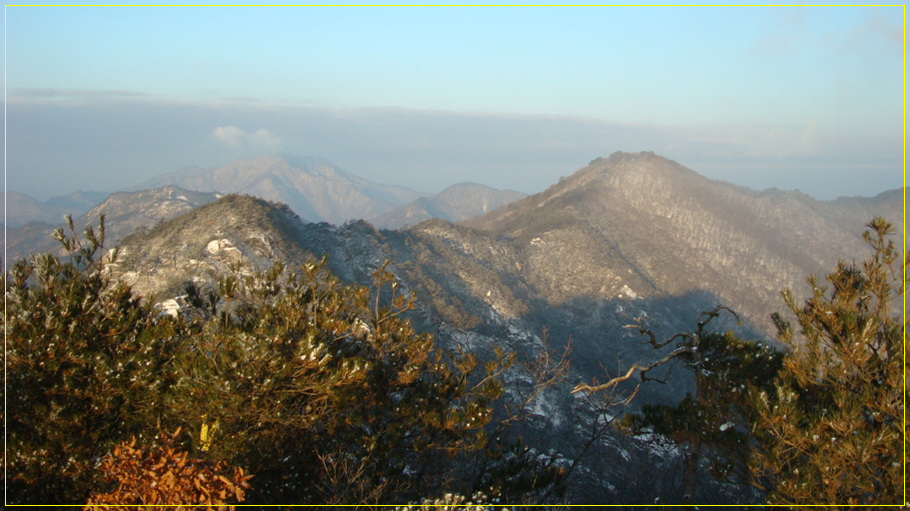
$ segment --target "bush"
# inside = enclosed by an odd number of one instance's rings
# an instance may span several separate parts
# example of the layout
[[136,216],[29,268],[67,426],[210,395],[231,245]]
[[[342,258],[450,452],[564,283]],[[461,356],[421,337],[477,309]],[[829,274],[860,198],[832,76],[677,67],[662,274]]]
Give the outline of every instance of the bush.
[[[178,378],[168,406],[191,422],[194,432],[204,423],[218,423],[208,455],[247,467],[257,474],[257,485],[250,497],[255,502],[355,504],[402,500],[428,488],[443,487],[453,456],[483,447],[485,425],[491,420],[492,402],[502,394],[502,385],[495,375],[504,370],[505,357],[482,369],[472,356],[444,353],[434,347],[432,336],[416,333],[402,315],[413,306],[413,298],[401,294],[394,278],[383,266],[374,273],[374,289],[341,285],[326,269],[324,261],[304,264],[301,273],[289,272],[279,263],[268,272],[230,275],[221,280],[217,304],[197,301],[193,316],[214,312],[191,327],[200,333],[176,364]],[[189,297],[206,294],[190,289]]]
[[98,237],[89,226],[84,241],[76,237],[64,238],[59,230],[57,236],[71,252],[70,260],[64,262],[46,253],[16,263],[5,276],[6,379],[7,502],[18,504],[59,504],[84,502],[90,490],[98,485],[98,474],[92,469],[96,461],[118,443],[133,436],[146,440],[154,436],[155,421],[165,413],[160,396],[167,391],[168,381],[162,374],[174,355],[172,323],[159,316],[132,294],[129,288],[107,279],[104,262],[99,256],[103,240],[103,227]]
[[100,468],[106,481],[117,485],[108,493],[93,493],[84,510],[98,509],[111,510],[129,506],[154,506],[159,509],[177,510],[183,506],[198,504],[198,508],[235,509],[228,503],[243,502],[252,475],[248,475],[239,467],[228,467],[226,463],[190,458],[188,454],[174,445],[180,429],[172,435],[163,435],[162,445],[148,449],[136,448],[136,438],[117,446],[112,453],[103,458]]

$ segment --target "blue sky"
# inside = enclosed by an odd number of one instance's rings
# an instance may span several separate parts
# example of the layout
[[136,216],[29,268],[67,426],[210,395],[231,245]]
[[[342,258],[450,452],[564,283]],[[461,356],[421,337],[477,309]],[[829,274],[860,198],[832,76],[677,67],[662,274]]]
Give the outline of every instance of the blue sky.
[[903,7],[308,7],[10,7],[6,8],[7,182],[10,189],[40,196],[82,189],[124,188],[185,165],[212,166],[270,151],[326,156],[351,172],[379,182],[408,185],[430,193],[463,179],[535,193],[594,158],[619,150],[654,150],[710,177],[755,187],[800,188],[823,199],[853,193],[869,195],[902,185],[904,65]]

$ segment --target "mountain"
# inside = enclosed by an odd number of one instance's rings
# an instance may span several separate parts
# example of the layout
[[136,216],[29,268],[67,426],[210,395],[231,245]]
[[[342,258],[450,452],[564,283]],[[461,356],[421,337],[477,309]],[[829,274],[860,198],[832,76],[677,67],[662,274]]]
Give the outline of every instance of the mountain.
[[408,204],[394,209],[369,221],[374,225],[381,228],[395,229],[410,225],[415,225],[421,221],[437,218],[452,222],[464,220],[487,213],[501,206],[522,198],[525,194],[510,190],[498,190],[481,184],[465,182],[452,185],[433,197],[421,197]]
[[[105,245],[109,247],[119,244],[122,238],[136,231],[147,230],[161,221],[181,215],[203,204],[211,202],[218,198],[217,194],[187,191],[173,186],[167,186],[157,189],[114,193],[86,212],[78,216],[74,216],[73,223],[77,233],[81,235],[86,225],[97,226],[100,214],[105,214]],[[33,222],[14,228],[8,228],[6,243],[7,257],[14,260],[38,252],[54,252],[61,248],[51,235],[55,229],[65,227],[59,217],[54,224],[43,222]]]
[[780,308],[779,290],[787,287],[801,291],[805,277],[832,269],[839,258],[862,258],[861,226],[879,214],[898,224],[902,217],[897,191],[872,199],[844,199],[822,203],[802,193],[773,190],[758,192],[701,176],[682,165],[651,153],[615,153],[607,159],[600,158],[545,191],[463,224],[494,236],[508,238],[524,258],[524,271],[539,294],[555,305],[579,297],[619,296],[626,285],[639,297],[679,296],[707,289],[766,333],[773,330],[766,314]]
[[45,203],[54,207],[64,209],[67,213],[76,217],[82,214],[101,202],[110,194],[106,192],[94,191],[77,191],[75,192],[49,198]]
[[[594,423],[603,417],[584,396],[569,393],[576,382],[603,377],[604,367],[623,362],[640,361],[654,355],[623,325],[644,313],[669,329],[687,328],[699,305],[629,296],[605,298],[599,305],[580,301],[554,308],[538,296],[523,276],[518,254],[507,239],[495,239],[483,232],[436,219],[399,231],[379,231],[364,221],[341,225],[302,222],[287,206],[248,196],[230,195],[124,239],[117,262],[109,266],[116,277],[132,285],[136,292],[168,311],[179,310],[185,298],[183,286],[192,281],[205,292],[218,290],[218,279],[236,267],[242,276],[254,268],[264,269],[279,259],[291,270],[304,261],[326,255],[332,272],[344,281],[368,285],[371,273],[388,259],[405,292],[416,292],[421,301],[411,317],[417,330],[435,332],[440,345],[475,353],[481,360],[496,348],[518,355],[518,365],[505,376],[509,384],[506,399],[522,402],[536,358],[546,352],[558,353],[570,343],[574,348],[568,379],[536,396],[526,406],[528,420],[510,434],[523,437],[536,451],[559,453],[561,463],[587,453],[572,483],[578,494],[571,497],[573,502],[609,502],[632,486],[645,470],[655,474],[673,464],[674,457],[663,451],[654,451],[648,443],[608,433],[586,447]],[[646,402],[665,402],[681,398],[688,386],[676,374],[672,388],[647,389],[640,394]],[[644,494],[667,491],[659,482],[640,487]],[[628,472],[628,465],[610,463],[621,458],[645,469]]]
[[27,195],[14,192],[6,192],[6,225],[10,227],[17,227],[30,222],[55,222],[60,220],[65,213],[62,209],[54,208],[50,208],[45,204]]
[[[902,191],[892,191],[873,198],[846,198],[821,202],[801,193],[776,190],[756,191],[703,177],[678,163],[651,153],[618,153],[598,159],[543,192],[521,199],[487,214],[456,224],[435,218],[398,231],[379,231],[364,223],[336,227],[285,220],[282,233],[254,218],[290,218],[289,212],[237,215],[238,198],[223,199],[191,213],[205,217],[180,217],[124,241],[124,248],[136,256],[125,264],[146,277],[143,292],[158,296],[166,289],[175,290],[177,276],[158,278],[160,262],[167,259],[201,282],[208,278],[208,265],[197,266],[210,243],[233,247],[261,267],[277,256],[288,263],[328,254],[333,270],[345,279],[367,284],[371,269],[387,258],[408,288],[417,291],[430,315],[454,330],[508,333],[512,330],[536,335],[546,328],[558,339],[570,338],[590,355],[577,363],[585,375],[601,372],[600,362],[606,359],[636,361],[650,352],[628,339],[636,337],[624,326],[645,315],[665,333],[690,328],[698,314],[722,304],[736,310],[744,325],[727,322],[748,336],[773,342],[774,329],[768,315],[785,308],[779,294],[785,287],[804,294],[807,275],[822,275],[842,259],[860,259],[867,253],[860,236],[863,224],[879,214],[898,224],[902,216]],[[275,208],[268,202],[245,198],[243,209]],[[153,241],[168,232],[168,241]]]
[[[736,329],[748,338],[771,342],[773,330],[767,315],[786,309],[778,293],[787,286],[803,297],[805,276],[829,271],[839,258],[858,259],[866,254],[860,235],[864,223],[879,214],[900,225],[904,190],[887,192],[876,197],[818,201],[802,193],[776,190],[755,191],[703,177],[678,163],[651,153],[619,153],[597,159],[543,192],[516,201],[476,218],[458,223],[435,219],[397,230],[377,230],[364,221],[336,225],[303,222],[288,206],[248,196],[230,195],[126,238],[113,272],[152,302],[179,306],[186,281],[216,291],[218,277],[236,267],[243,274],[253,268],[265,268],[280,258],[290,270],[308,259],[326,255],[332,270],[341,280],[368,285],[370,273],[387,260],[405,292],[416,292],[420,304],[412,316],[416,328],[436,334],[439,345],[477,354],[481,359],[496,347],[517,354],[521,361],[506,376],[508,399],[525,391],[535,355],[571,348],[568,379],[533,398],[527,406],[528,420],[518,432],[536,452],[554,452],[565,461],[585,454],[573,474],[571,503],[628,501],[630,495],[643,504],[674,489],[666,473],[679,470],[680,450],[658,447],[646,437],[626,437],[609,432],[591,437],[610,411],[570,389],[577,383],[614,376],[634,363],[648,363],[665,354],[653,351],[629,325],[644,317],[660,337],[694,328],[699,313],[723,304],[738,311],[742,325],[727,316],[713,326]],[[668,385],[645,385],[632,404],[676,402],[693,388],[687,372],[671,368],[663,375]],[[746,486],[711,486],[714,500],[733,503],[748,501]]]
[[396,207],[417,199],[421,194],[403,187],[381,185],[353,175],[338,168],[326,160],[314,157],[300,158],[288,155],[275,155],[240,161],[212,169],[186,169],[154,178],[142,184],[141,188],[154,188],[170,184],[190,190],[227,194],[236,193],[247,194],[286,204],[304,219],[315,222],[324,221],[337,224],[350,220],[376,217]]
[[99,204],[84,214],[78,221],[81,226],[91,222],[96,223],[101,214],[105,214],[108,240],[118,244],[122,238],[138,230],[146,230],[153,227],[163,220],[174,218],[190,211],[202,205],[216,200],[221,196],[215,193],[206,193],[190,191],[174,186],[164,186],[160,188],[130,192],[120,192],[112,194]]
[[102,200],[106,194],[99,192],[76,192],[66,195],[53,197],[43,202],[24,194],[6,191],[6,226],[11,227],[18,227],[31,222],[41,222],[49,224],[60,222],[65,214],[70,214],[76,217],[83,213]]
[[250,196],[229,195],[214,202],[203,205],[175,218],[160,223],[151,229],[137,232],[123,240],[117,260],[112,269],[139,294],[146,297],[177,296],[182,292],[183,281],[192,280],[215,282],[218,275],[227,272],[232,264],[243,260],[265,269],[275,260],[302,261],[309,252],[299,246],[299,232],[304,224],[288,206],[272,203]]

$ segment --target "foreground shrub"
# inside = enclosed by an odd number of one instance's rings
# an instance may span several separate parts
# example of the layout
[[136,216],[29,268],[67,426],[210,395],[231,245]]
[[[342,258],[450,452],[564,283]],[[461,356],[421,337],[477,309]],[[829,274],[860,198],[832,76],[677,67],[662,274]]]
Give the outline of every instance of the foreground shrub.
[[110,492],[92,494],[84,510],[98,509],[107,510],[121,509],[125,506],[153,506],[157,509],[185,509],[190,505],[200,505],[194,509],[213,508],[218,510],[235,509],[230,503],[243,502],[252,475],[246,475],[241,467],[229,467],[226,463],[190,458],[189,454],[174,445],[179,429],[172,436],[163,436],[162,445],[149,449],[137,448],[135,439],[117,446],[112,453],[103,458],[100,468],[106,482],[117,484]]
[[167,391],[170,379],[165,376],[175,350],[173,323],[140,301],[127,286],[110,281],[102,255],[103,223],[98,233],[87,227],[84,238],[57,236],[71,255],[65,261],[44,253],[18,262],[6,273],[5,288],[6,312],[3,325],[6,335],[6,485],[8,504],[81,504],[100,482],[98,473],[93,468],[97,460],[117,444],[135,435],[140,441],[151,440],[157,434],[153,427],[165,413],[160,396]]

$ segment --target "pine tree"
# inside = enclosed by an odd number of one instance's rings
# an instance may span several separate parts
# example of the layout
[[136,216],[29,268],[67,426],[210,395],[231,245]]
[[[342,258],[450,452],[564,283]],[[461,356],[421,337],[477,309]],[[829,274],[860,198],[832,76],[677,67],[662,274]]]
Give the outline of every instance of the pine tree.
[[56,237],[70,253],[68,261],[46,254],[19,261],[6,273],[4,327],[6,334],[6,438],[7,502],[14,504],[39,504],[81,503],[99,483],[98,473],[90,468],[116,444],[134,435],[141,439],[151,437],[149,427],[163,412],[160,396],[170,381],[161,374],[172,358],[174,345],[165,341],[173,335],[172,325],[138,300],[126,286],[110,281],[104,265],[110,260],[101,257],[104,235],[103,216],[97,232],[88,226],[82,238],[57,231]]
[[640,385],[655,378],[648,373],[673,361],[691,372],[694,378],[695,394],[690,393],[676,405],[643,405],[641,412],[625,415],[619,426],[632,434],[652,433],[659,439],[666,438],[683,449],[682,502],[691,504],[697,500],[699,469],[702,462],[708,460],[713,475],[718,479],[746,482],[751,437],[747,431],[752,416],[746,400],[747,390],[753,386],[762,386],[772,379],[780,365],[781,354],[765,344],[741,340],[731,332],[721,333],[708,330],[708,324],[724,311],[735,313],[723,306],[701,314],[694,331],[677,333],[665,340],[659,341],[653,331],[640,321],[634,325],[654,349],[673,348],[664,357],[646,366],[633,365],[625,375],[595,387],[580,385],[576,390],[597,391],[614,390],[617,384],[630,378],[637,372],[640,376]]
[[749,387],[766,385],[780,366],[781,354],[767,345],[741,340],[731,332],[721,333],[712,332],[699,334],[697,344],[689,341],[682,344],[696,349],[682,357],[684,366],[695,375],[695,395],[689,394],[676,405],[644,405],[640,413],[627,415],[623,425],[636,435],[646,431],[671,440],[684,449],[683,500],[691,503],[696,501],[699,464],[705,460],[709,462],[712,476],[720,480],[744,483],[748,480],[748,461],[751,450],[751,436],[748,428],[752,415],[745,398]]
[[326,260],[304,264],[300,273],[288,271],[279,263],[267,272],[239,271],[220,280],[219,293],[206,300],[198,289],[188,291],[197,306],[189,315],[201,318],[189,328],[198,333],[177,361],[178,382],[168,399],[170,408],[193,424],[193,431],[209,431],[208,456],[248,468],[258,476],[249,497],[252,502],[353,504],[385,502],[425,496],[428,488],[442,489],[454,456],[484,446],[484,428],[492,418],[492,404],[504,391],[498,375],[510,364],[505,355],[482,368],[474,357],[436,350],[430,335],[416,333],[403,314],[414,306],[414,298],[399,291],[397,282],[384,265],[375,272],[373,289],[343,285],[326,270]]
[[814,277],[808,279],[812,295],[800,305],[790,290],[783,292],[785,303],[795,316],[800,334],[795,336],[791,324],[778,314],[773,315],[781,340],[790,348],[773,389],[754,393],[756,411],[753,432],[759,443],[753,466],[755,484],[768,492],[768,503],[790,505],[824,505],[848,508],[858,505],[901,505],[904,501],[904,440],[907,430],[903,422],[906,322],[891,309],[906,290],[906,264],[890,238],[894,227],[879,217],[869,223],[863,238],[874,252],[867,260],[857,263],[840,262],[835,271],[827,275],[827,286]]

